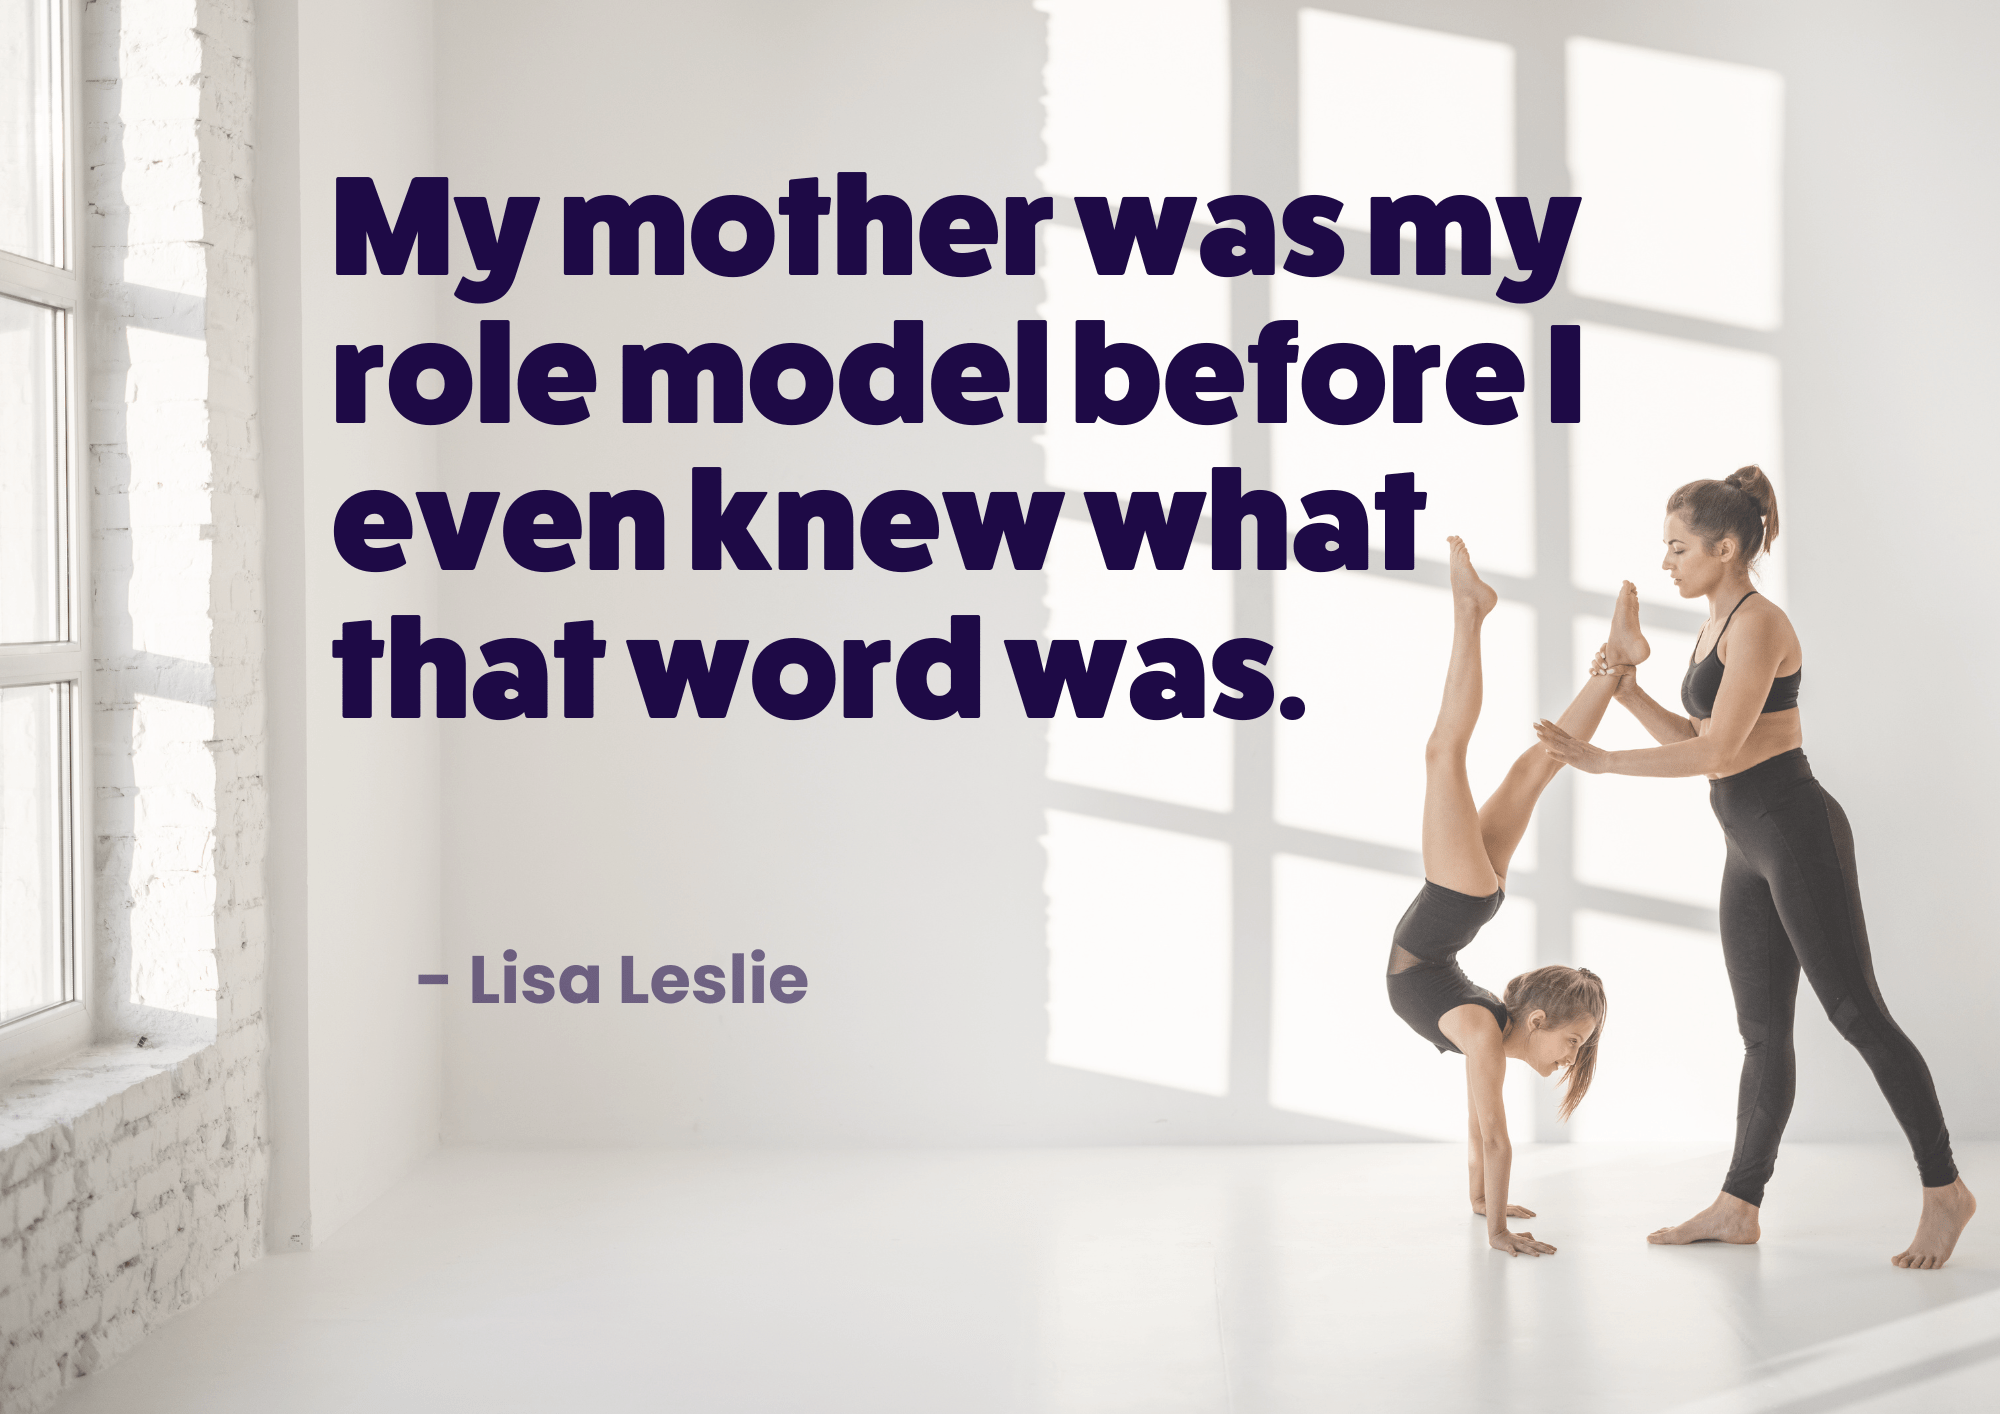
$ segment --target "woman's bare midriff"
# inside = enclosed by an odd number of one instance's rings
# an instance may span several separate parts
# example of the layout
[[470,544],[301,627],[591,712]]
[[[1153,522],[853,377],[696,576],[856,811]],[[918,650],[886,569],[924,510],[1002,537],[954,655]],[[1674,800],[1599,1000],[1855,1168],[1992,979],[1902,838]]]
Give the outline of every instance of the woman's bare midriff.
[[[1738,753],[1725,770],[1709,774],[1708,779],[1720,779],[1743,772],[1787,751],[1802,747],[1802,731],[1800,709],[1793,709],[1762,714]],[[1696,724],[1698,735],[1706,735],[1713,719],[1699,719]]]

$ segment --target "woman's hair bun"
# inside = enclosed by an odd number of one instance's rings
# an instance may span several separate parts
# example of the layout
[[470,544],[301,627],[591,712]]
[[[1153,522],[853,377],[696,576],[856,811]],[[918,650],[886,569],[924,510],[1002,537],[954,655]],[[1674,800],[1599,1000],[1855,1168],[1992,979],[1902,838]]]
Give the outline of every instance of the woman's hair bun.
[[1725,483],[1752,494],[1757,494],[1759,488],[1769,484],[1767,479],[1760,466],[1751,464],[1739,468],[1723,479]]
[[1745,465],[1721,480],[1703,480],[1688,483],[1675,491],[1667,503],[1668,514],[1680,514],[1712,551],[1724,537],[1734,538],[1744,561],[1750,563],[1776,540],[1780,526],[1774,487],[1759,465]]
[[1723,480],[1748,495],[1756,502],[1763,521],[1763,545],[1767,551],[1777,538],[1779,526],[1775,489],[1761,467],[1754,463],[1739,468]]

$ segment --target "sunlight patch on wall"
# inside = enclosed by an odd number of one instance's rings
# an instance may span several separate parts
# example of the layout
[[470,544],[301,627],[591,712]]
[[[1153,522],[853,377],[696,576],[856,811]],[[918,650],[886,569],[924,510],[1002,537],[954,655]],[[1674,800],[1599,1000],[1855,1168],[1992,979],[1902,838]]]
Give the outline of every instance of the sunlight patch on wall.
[[[1453,630],[1449,591],[1379,575],[1290,573],[1277,579],[1277,634],[1288,650],[1273,662],[1278,694],[1298,694],[1308,703],[1305,718],[1278,733],[1275,812],[1280,823],[1410,849],[1420,848],[1425,773],[1422,753],[1438,710]],[[1504,601],[1487,618],[1483,633],[1484,706],[1467,761],[1475,799],[1484,800],[1516,757],[1535,741],[1529,726],[1535,718],[1535,612],[1520,602]],[[1531,829],[1514,861],[1517,868],[1533,867],[1535,836]]]
[[1230,35],[1228,0],[1036,0],[1035,8],[1048,15],[1048,59],[1044,70],[1047,160],[1037,174],[1049,192],[1115,197],[1126,194],[1219,196],[1228,193]]
[[1727,1140],[1733,1135],[1737,1084],[1743,1052],[1718,938],[1713,934],[1586,910],[1576,913],[1575,961],[1603,977],[1609,1015],[1592,1090],[1571,1121],[1572,1138],[1597,1141]]
[[[1574,773],[1576,818],[1574,870],[1579,882],[1711,908],[1715,908],[1726,847],[1709,804],[1708,782],[1702,777],[1650,778],[1578,773]],[[1695,640],[1693,635],[1654,629],[1648,635],[1654,654],[1640,670],[1640,681],[1650,696],[1679,714],[1678,687]],[[1658,745],[1628,712],[1615,702],[1606,713],[1595,743],[1609,750],[1643,749]],[[1574,641],[1581,660],[1607,638],[1609,620],[1581,617],[1575,621]]]
[[1368,229],[1370,197],[1473,195],[1486,202],[1514,192],[1514,51],[1509,44],[1313,9],[1299,12],[1300,191],[1330,195],[1347,202],[1340,224]]
[[[1096,490],[1208,490],[1212,466],[1230,464],[1229,425],[1202,426],[1182,420],[1161,397],[1147,418],[1129,425],[1075,422],[1075,320],[1104,320],[1107,343],[1133,343],[1148,351],[1162,378],[1174,353],[1196,342],[1230,343],[1230,282],[1213,277],[1192,254],[1183,253],[1174,276],[1147,276],[1135,255],[1128,275],[1097,275],[1084,235],[1076,229],[1044,227],[1044,277],[1047,294],[1037,313],[1049,322],[1050,421],[1036,439],[1046,451],[1045,476],[1051,485]],[[1128,386],[1122,371],[1111,371],[1105,380],[1108,396],[1123,397]],[[1249,405],[1247,394],[1238,396],[1239,417]]]
[[1584,201],[1567,265],[1571,289],[1581,295],[1763,330],[1777,329],[1781,320],[1784,83],[1775,71],[1579,37],[1567,41],[1569,166],[1574,190]]
[[[1532,365],[1533,318],[1521,310],[1355,279],[1329,278],[1317,280],[1280,279],[1273,283],[1274,318],[1299,320],[1301,365],[1290,372],[1295,384],[1287,422],[1271,428],[1276,485],[1289,498],[1330,486],[1358,494],[1369,514],[1376,566],[1380,564],[1383,522],[1372,504],[1387,472],[1411,472],[1430,499],[1426,511],[1417,514],[1416,554],[1425,560],[1446,561],[1445,535],[1466,534],[1482,568],[1525,577],[1534,574],[1533,424],[1547,413],[1531,372],[1526,392],[1513,395],[1518,415],[1510,422],[1484,427],[1460,419],[1446,404],[1442,369],[1425,374],[1425,419],[1421,424],[1394,423],[1389,399],[1366,421],[1346,426],[1322,422],[1308,410],[1297,391],[1305,363],[1324,344],[1360,343],[1391,371],[1394,346],[1439,344],[1445,361],[1470,344],[1493,341],[1511,349]],[[1333,396],[1351,397],[1356,383],[1351,372],[1333,374]]]
[[[1284,1109],[1431,1139],[1462,1139],[1466,1133],[1466,1090],[1463,1063],[1419,1037],[1389,1007],[1384,979],[1393,930],[1423,882],[1413,877],[1281,854],[1275,860],[1271,1104]],[[1510,898],[1459,959],[1475,982],[1500,995],[1509,979],[1533,966],[1535,910],[1531,899]],[[1504,1100],[1516,1140],[1532,1138],[1532,1072],[1510,1064]]]
[[[1216,811],[1228,811],[1232,801],[1233,723],[1213,714],[1151,722],[1134,713],[1127,694],[1134,678],[1150,669],[1139,660],[1139,644],[1156,637],[1178,637],[1194,643],[1205,655],[1233,635],[1233,576],[1213,573],[1198,564],[1184,571],[1157,571],[1146,554],[1132,572],[1107,570],[1090,526],[1060,521],[1047,563],[1049,623],[1045,639],[1077,638],[1087,655],[1095,639],[1125,638],[1127,646],[1109,708],[1102,719],[1079,719],[1069,693],[1049,725],[1048,778]],[[1211,704],[1220,689],[1210,680],[1203,701]]]
[[1231,980],[1230,849],[1215,841],[1051,810],[1047,812],[1049,988],[1049,1062],[1210,1095],[1227,1091]]
[[[1632,579],[1649,597],[1673,592],[1660,566],[1665,503],[1674,489],[1690,480],[1723,477],[1746,463],[1760,464],[1777,488],[1784,511],[1780,361],[1766,354],[1591,324],[1581,334],[1586,376],[1586,419],[1571,430],[1572,558],[1574,581],[1582,588],[1614,593],[1622,579]],[[1781,601],[1784,591],[1784,541],[1760,569],[1760,588]],[[1683,607],[1705,612],[1706,604],[1682,602]]]

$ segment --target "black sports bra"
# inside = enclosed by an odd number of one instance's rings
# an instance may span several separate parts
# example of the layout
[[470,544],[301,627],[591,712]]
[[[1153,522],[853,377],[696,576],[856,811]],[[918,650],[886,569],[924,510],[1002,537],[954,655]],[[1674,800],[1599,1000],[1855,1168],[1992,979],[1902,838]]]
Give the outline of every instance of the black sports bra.
[[[1691,651],[1689,667],[1681,685],[1681,702],[1690,717],[1706,721],[1712,714],[1715,698],[1724,675],[1724,666],[1718,655],[1720,641],[1735,613],[1757,591],[1752,590],[1732,608],[1706,657],[1697,662]],[[1796,709],[1800,689],[1802,666],[1789,675],[1775,678],[1761,711],[1765,714]]]

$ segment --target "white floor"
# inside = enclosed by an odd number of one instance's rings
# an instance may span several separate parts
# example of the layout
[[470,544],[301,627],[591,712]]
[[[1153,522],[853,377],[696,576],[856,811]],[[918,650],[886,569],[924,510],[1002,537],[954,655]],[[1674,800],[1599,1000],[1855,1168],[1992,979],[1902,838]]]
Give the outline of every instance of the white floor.
[[1907,1154],[1885,1147],[1787,1146],[1761,1247],[1648,1248],[1643,1232],[1692,1212],[1713,1194],[1723,1156],[1711,1149],[1571,1145],[1522,1153],[1516,1194],[1542,1215],[1527,1226],[1562,1251],[1538,1262],[1490,1253],[1464,1203],[1459,1152],[1444,1146],[891,1153],[444,1151],[317,1252],[266,1259],[58,1402],[60,1414],[623,1410],[910,1414],[1478,1410],[1775,1414],[1992,1411],[2000,1401],[2000,1145],[1969,1146],[1960,1159],[1990,1206],[1943,1272],[1910,1274],[1887,1265],[1913,1227],[1917,1193]]

